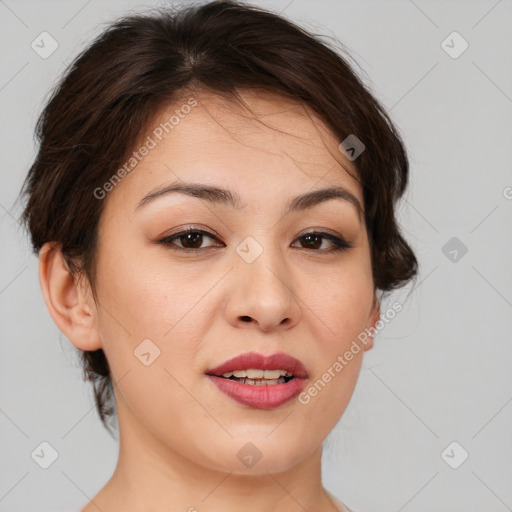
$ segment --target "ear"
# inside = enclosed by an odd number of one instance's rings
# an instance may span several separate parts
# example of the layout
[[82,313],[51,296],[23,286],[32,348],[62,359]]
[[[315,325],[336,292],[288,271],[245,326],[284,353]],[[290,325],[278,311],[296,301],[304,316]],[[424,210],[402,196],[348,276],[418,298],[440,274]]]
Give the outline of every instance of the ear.
[[84,278],[81,282],[72,276],[62,254],[60,246],[53,242],[46,242],[39,251],[39,278],[44,299],[49,312],[60,331],[79,349],[89,351],[96,350],[102,347],[96,323],[97,312],[88,280]]
[[376,295],[374,295],[374,299],[372,307],[369,318],[369,324],[368,328],[372,334],[368,336],[368,340],[364,345],[364,351],[371,349],[373,347],[374,341],[373,336],[376,330],[376,325],[380,319],[380,305]]

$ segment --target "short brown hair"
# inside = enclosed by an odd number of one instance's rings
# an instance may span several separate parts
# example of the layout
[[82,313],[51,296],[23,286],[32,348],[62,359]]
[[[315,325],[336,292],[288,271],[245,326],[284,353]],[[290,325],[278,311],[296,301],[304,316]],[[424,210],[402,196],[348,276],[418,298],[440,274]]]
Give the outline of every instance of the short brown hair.
[[[280,16],[251,5],[234,1],[215,1],[178,10],[158,9],[149,13],[126,16],[115,20],[74,60],[54,90],[37,122],[38,153],[27,175],[22,191],[29,198],[21,218],[30,231],[33,250],[37,253],[46,241],[58,243],[72,273],[87,276],[94,292],[98,224],[104,203],[92,193],[112,176],[161,108],[174,101],[186,88],[195,87],[236,98],[237,90],[257,89],[279,94],[311,107],[341,141],[353,133],[364,142],[365,149],[354,162],[363,191],[365,222],[369,238],[374,286],[384,293],[400,287],[416,276],[418,264],[414,253],[402,236],[395,218],[395,205],[404,192],[408,183],[409,164],[402,140],[385,111],[340,53],[317,37]],[[80,353],[85,378],[93,383],[96,406],[103,425],[114,412],[113,390],[108,362],[102,349]]]

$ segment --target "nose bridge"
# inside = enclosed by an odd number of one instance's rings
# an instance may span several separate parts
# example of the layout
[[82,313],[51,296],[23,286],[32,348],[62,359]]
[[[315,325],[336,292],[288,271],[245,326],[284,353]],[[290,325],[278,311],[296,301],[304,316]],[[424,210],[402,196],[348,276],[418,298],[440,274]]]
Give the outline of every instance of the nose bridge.
[[278,288],[284,288],[290,293],[291,285],[287,283],[291,276],[285,258],[281,250],[277,245],[272,243],[272,235],[267,233],[263,236],[259,236],[258,240],[252,236],[247,237],[236,247],[236,253],[243,262],[237,262],[246,273],[250,274],[249,281],[258,283],[267,286],[271,286],[275,283]]
[[248,318],[258,323],[262,329],[267,330],[282,323],[289,324],[296,321],[299,313],[293,282],[293,277],[284,255],[278,245],[273,243],[271,234],[258,237],[248,236],[236,247],[235,271],[236,291],[232,297],[231,320],[238,321],[242,318],[246,323]]

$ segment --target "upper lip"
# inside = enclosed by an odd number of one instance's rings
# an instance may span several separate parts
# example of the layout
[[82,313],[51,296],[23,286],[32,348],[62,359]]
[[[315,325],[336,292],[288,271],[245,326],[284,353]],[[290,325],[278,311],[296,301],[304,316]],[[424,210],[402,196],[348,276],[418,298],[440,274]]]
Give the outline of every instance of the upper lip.
[[286,353],[280,352],[268,355],[264,355],[254,352],[248,352],[235,357],[205,372],[209,375],[214,375],[218,376],[228,372],[239,370],[254,369],[271,370],[280,369],[288,371],[298,378],[308,378],[308,374],[306,368],[302,362]]

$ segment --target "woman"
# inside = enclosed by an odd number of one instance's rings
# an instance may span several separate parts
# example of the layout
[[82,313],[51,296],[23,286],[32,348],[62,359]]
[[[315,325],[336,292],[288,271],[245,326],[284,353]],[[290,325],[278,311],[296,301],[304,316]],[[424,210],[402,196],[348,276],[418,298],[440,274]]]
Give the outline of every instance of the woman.
[[98,413],[105,426],[117,420],[120,443],[118,463],[110,480],[82,511],[177,510],[313,511],[351,510],[323,488],[321,477],[322,443],[346,409],[357,380],[364,351],[371,348],[386,293],[407,283],[417,272],[416,256],[401,235],[394,210],[408,183],[408,161],[402,141],[386,113],[340,55],[313,36],[280,16],[246,4],[218,1],[173,12],[162,10],[149,15],[134,15],[115,21],[75,60],[47,103],[36,128],[41,146],[23,187],[28,198],[24,215],[38,257],[43,298],[56,325],[81,353],[85,377],[92,382]]

